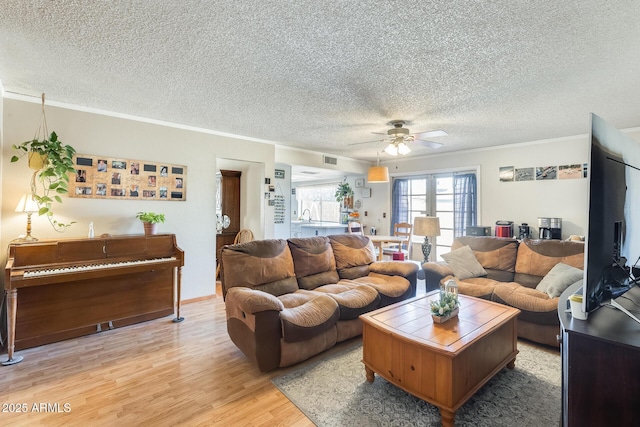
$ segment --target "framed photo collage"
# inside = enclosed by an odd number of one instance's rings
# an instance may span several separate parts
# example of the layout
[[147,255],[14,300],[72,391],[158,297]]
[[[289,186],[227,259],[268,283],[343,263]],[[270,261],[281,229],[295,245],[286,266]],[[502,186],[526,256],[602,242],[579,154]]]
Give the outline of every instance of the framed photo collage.
[[145,200],[186,201],[187,170],[186,166],[166,163],[77,154],[74,158],[74,167],[77,173],[69,175],[69,197]]

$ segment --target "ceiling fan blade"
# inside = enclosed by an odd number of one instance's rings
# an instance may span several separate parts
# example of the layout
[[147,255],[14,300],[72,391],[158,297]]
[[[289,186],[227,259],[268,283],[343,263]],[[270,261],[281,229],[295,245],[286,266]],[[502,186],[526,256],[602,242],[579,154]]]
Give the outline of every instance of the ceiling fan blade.
[[419,135],[423,137],[429,138],[443,136],[447,136],[448,134],[446,131],[442,130],[430,130],[432,131],[418,132],[413,134],[415,135]]
[[439,148],[443,146],[443,144],[438,142],[423,140],[419,139],[415,139],[414,142],[416,144],[425,147],[435,149]]
[[386,140],[382,139],[378,139],[378,140],[369,141],[346,144],[349,146],[351,146],[365,144],[379,142],[383,142]]

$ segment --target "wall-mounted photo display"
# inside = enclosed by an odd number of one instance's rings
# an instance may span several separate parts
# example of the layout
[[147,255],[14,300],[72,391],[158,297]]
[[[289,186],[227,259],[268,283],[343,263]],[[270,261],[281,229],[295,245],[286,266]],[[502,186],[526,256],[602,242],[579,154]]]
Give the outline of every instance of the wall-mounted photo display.
[[583,164],[575,164],[571,165],[559,165],[559,179],[576,179],[583,178]]
[[540,167],[536,167],[536,180],[555,180],[557,177],[557,166],[544,166]]
[[182,165],[176,165],[165,162],[156,162],[91,155],[78,154],[73,158],[76,174],[69,174],[69,196],[81,198],[110,198],[136,200],[155,200],[182,201],[186,200],[187,167]]
[[516,168],[515,171],[515,181],[530,181],[534,180],[534,168],[532,167],[529,167],[525,168]]
[[501,182],[524,181],[530,181],[557,180],[586,178],[588,173],[588,163],[578,164],[554,166],[544,166],[517,168],[510,166],[499,167],[499,179]]
[[512,166],[505,166],[499,168],[499,180],[502,182],[513,182],[514,180],[514,167]]

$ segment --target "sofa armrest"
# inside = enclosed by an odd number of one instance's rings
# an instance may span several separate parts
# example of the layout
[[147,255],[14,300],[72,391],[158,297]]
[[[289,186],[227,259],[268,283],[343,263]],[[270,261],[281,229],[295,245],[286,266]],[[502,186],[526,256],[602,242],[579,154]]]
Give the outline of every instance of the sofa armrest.
[[281,301],[273,295],[262,291],[241,287],[235,287],[228,290],[225,302],[227,306],[236,306],[245,313],[254,314],[264,311],[282,311],[284,307]]
[[280,315],[284,308],[282,302],[274,296],[265,292],[242,287],[233,287],[228,290],[225,301],[227,321],[227,331],[232,341],[245,355],[256,363],[263,373],[277,368],[280,364],[281,350],[280,344],[281,336],[281,328]]
[[444,262],[427,262],[422,264],[422,268],[425,274],[426,292],[433,290],[439,289],[441,281],[446,277],[453,275],[453,272],[449,266]]
[[402,276],[406,278],[410,277],[413,274],[417,273],[418,267],[415,263],[408,261],[376,261],[369,265],[370,272],[392,276]]

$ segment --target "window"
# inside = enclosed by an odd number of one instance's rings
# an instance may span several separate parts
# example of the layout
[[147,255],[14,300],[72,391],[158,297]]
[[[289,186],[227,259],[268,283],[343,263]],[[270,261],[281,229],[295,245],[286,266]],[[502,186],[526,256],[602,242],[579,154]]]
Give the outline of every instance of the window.
[[[436,259],[440,254],[448,252],[455,237],[463,235],[466,227],[477,223],[477,200],[475,172],[466,172],[462,173],[454,173],[432,174],[393,179],[391,228],[397,222],[406,222],[415,223],[415,218],[419,216],[439,216],[441,232],[439,236],[432,240],[433,252]],[[420,236],[412,236],[412,243],[422,243],[424,238]]]
[[298,211],[301,218],[305,220],[309,219],[317,221],[340,222],[340,203],[336,201],[335,197],[336,189],[339,183],[329,183],[325,184],[300,186],[296,187],[296,198],[298,205]]

